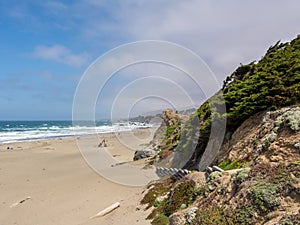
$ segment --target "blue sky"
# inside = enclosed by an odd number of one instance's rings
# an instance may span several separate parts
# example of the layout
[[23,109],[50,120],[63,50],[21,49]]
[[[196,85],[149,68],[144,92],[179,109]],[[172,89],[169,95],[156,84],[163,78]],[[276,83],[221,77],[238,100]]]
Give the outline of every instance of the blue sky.
[[[1,0],[0,5],[0,24],[1,28],[0,57],[1,64],[0,71],[0,120],[8,120],[71,119],[73,97],[80,78],[89,65],[100,56],[111,49],[125,43],[143,40],[161,40],[173,42],[189,48],[201,57],[207,64],[216,76],[220,83],[227,76],[241,63],[246,63],[261,58],[269,46],[280,40],[285,41],[291,40],[299,34],[300,4],[299,0],[287,0],[243,1],[235,0],[221,1],[213,0],[209,1],[195,0],[186,1],[174,0],[147,1],[143,0],[79,0],[75,1]],[[110,81],[103,93],[106,100],[111,102],[119,91],[134,78],[129,76],[125,77],[120,75]],[[109,103],[100,103],[97,112],[97,117],[107,118],[110,116]],[[195,99],[199,96],[195,104],[200,104],[203,100],[199,91],[192,94]],[[140,113],[147,110],[142,107]],[[147,99],[147,106],[152,105]],[[148,112],[153,108],[149,107]]]

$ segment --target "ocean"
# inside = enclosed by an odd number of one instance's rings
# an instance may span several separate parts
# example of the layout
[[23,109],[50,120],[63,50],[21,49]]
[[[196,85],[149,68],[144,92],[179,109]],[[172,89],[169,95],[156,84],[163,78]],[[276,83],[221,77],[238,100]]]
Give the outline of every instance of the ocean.
[[0,143],[7,143],[33,140],[63,137],[79,136],[98,133],[105,133],[127,131],[135,129],[142,128],[151,127],[151,124],[133,122],[119,123],[113,123],[109,121],[98,121],[91,123],[83,122],[78,122],[74,125],[72,121],[0,121]]

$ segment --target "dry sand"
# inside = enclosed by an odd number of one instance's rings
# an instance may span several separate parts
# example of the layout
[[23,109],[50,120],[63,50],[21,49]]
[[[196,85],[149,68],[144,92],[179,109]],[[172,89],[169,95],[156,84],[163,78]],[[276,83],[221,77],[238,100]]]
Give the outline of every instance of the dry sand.
[[[92,170],[83,158],[78,148],[76,138],[58,138],[54,139],[5,144],[0,145],[0,225],[61,225],[126,224],[151,224],[145,219],[148,213],[143,210],[137,210],[139,200],[142,198],[142,193],[145,187],[134,187],[122,185],[112,182],[104,178]],[[134,151],[128,149],[124,144],[119,142],[115,135],[111,134],[104,134],[100,138],[107,138],[109,146],[104,150],[109,152],[119,161],[123,162],[132,160]],[[139,137],[139,141],[133,141],[131,144],[137,148],[142,148],[141,145],[147,143],[151,138],[151,133],[147,129],[135,131],[135,136]],[[88,218],[116,202],[120,202],[120,207],[103,217],[91,219]],[[13,204],[25,199],[30,196],[31,198],[12,208]],[[91,143],[95,151],[102,151],[97,147],[97,143]],[[8,146],[13,148],[13,150],[7,150]],[[126,132],[118,135],[126,136]]]

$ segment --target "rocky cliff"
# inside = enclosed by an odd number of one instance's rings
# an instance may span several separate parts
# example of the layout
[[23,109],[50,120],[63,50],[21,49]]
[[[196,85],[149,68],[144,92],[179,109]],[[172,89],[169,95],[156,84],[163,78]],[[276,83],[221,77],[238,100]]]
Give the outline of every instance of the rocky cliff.
[[[199,170],[191,173],[178,182],[167,178],[150,187],[142,202],[153,209],[149,217],[153,224],[208,224],[212,225],[227,224],[300,224],[300,77],[300,36],[289,43],[277,43],[271,47],[260,61],[241,66],[231,75],[224,82],[223,88],[205,103],[192,115],[180,123],[177,115],[168,112],[169,117],[165,117],[166,125],[166,134],[160,145],[160,159],[163,163],[164,157],[169,156],[167,166]],[[225,120],[224,136],[220,139],[214,138],[220,136],[212,136],[212,132],[218,127],[224,127]],[[208,165],[220,167],[220,171],[204,171]],[[206,160],[212,155],[212,159]]]
[[[172,144],[164,144],[161,149],[163,154],[164,151],[172,151],[180,156],[192,154],[183,167],[191,169],[203,170],[212,160],[208,161],[204,159],[211,154],[205,154],[205,152],[224,150],[223,144],[229,140],[234,132],[238,129],[245,120],[259,112],[267,111],[271,111],[285,107],[299,104],[300,100],[300,36],[289,43],[277,43],[269,48],[266,54],[260,61],[242,65],[226,78],[222,89],[200,106],[198,110],[183,123],[173,123],[166,126],[166,136],[163,142]],[[214,157],[222,153],[215,152]],[[188,152],[192,149],[192,153]]]
[[268,163],[273,162],[277,163],[286,162],[293,162],[300,159],[300,107],[285,107],[281,109],[273,111],[264,111],[256,114],[247,119],[233,134],[231,138],[223,144],[220,152],[223,153],[218,155],[216,163],[227,161],[231,162],[236,161],[243,162],[249,166],[259,163]]

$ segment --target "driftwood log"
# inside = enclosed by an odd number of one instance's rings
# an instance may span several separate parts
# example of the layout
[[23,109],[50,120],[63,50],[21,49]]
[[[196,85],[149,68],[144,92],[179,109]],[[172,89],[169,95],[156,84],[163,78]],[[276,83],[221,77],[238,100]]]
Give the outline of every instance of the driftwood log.
[[27,197],[26,198],[19,201],[11,205],[10,208],[12,208],[18,206],[18,205],[23,203],[28,200],[32,198],[29,196]]
[[121,203],[117,202],[113,204],[112,205],[99,212],[95,215],[89,218],[91,219],[104,216],[105,215],[111,212],[115,209],[119,207],[121,205],[119,204]]

